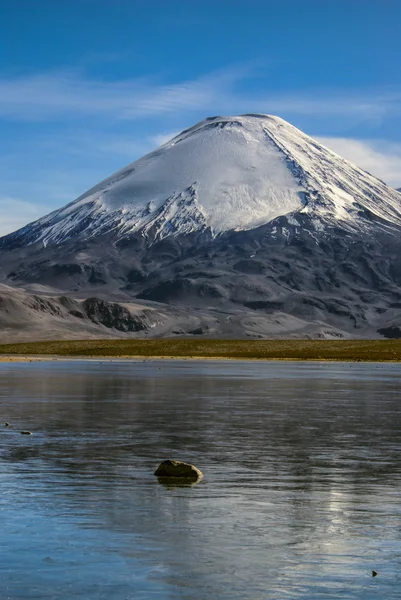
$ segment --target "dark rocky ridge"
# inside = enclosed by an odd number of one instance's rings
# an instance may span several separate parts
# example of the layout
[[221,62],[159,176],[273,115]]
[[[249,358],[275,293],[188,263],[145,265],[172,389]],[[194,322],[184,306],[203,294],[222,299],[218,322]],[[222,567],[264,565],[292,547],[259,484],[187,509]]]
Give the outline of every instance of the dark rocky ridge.
[[[64,293],[93,298],[71,309],[83,312],[92,321],[124,332],[139,331],[140,325],[121,306],[103,301],[131,302],[158,306],[158,310],[170,314],[173,308],[190,315],[193,308],[211,314],[216,310],[231,315],[238,314],[271,320],[278,314],[296,318],[305,322],[326,324],[329,328],[355,337],[378,336],[396,336],[401,309],[401,232],[396,228],[387,230],[377,226],[364,236],[353,236],[335,228],[327,230],[316,240],[316,231],[308,229],[308,216],[299,227],[292,225],[286,217],[280,217],[268,225],[246,232],[230,232],[214,238],[207,232],[166,239],[152,244],[139,234],[119,242],[108,236],[81,244],[64,243],[62,247],[43,248],[38,245],[20,250],[3,250],[1,263],[3,282],[14,287],[35,290],[38,285]],[[176,328],[177,333],[188,334],[196,331],[209,335],[223,335],[222,328],[201,319],[200,323]],[[240,336],[249,334],[246,326],[232,330]],[[274,334],[262,330],[262,337]],[[172,334],[171,326],[164,334]],[[255,325],[253,335],[258,336]]]

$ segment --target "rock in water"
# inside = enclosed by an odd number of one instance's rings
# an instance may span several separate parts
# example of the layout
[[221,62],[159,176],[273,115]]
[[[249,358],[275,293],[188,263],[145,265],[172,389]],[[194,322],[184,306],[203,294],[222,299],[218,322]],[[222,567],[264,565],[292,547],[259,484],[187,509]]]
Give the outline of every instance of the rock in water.
[[165,460],[159,465],[154,474],[159,477],[164,477],[187,478],[196,479],[203,476],[202,472],[194,466],[188,463],[183,462],[174,460]]

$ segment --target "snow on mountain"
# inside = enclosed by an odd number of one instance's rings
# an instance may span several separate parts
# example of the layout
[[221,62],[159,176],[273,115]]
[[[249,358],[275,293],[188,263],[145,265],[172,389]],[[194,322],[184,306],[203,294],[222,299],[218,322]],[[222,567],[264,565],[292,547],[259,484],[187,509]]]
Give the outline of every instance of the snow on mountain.
[[267,223],[282,215],[308,214],[318,229],[325,224],[340,224],[348,230],[366,229],[370,221],[377,219],[386,226],[401,226],[401,206],[400,195],[381,181],[348,162],[280,118],[267,115],[245,115],[237,117],[211,117],[184,131],[164,145],[101,182],[72,203],[4,238],[0,245],[12,242],[31,244],[42,241],[44,245],[57,244],[76,236],[88,238],[112,231],[118,239],[139,231],[152,240],[209,229],[213,235],[232,230],[248,230]]

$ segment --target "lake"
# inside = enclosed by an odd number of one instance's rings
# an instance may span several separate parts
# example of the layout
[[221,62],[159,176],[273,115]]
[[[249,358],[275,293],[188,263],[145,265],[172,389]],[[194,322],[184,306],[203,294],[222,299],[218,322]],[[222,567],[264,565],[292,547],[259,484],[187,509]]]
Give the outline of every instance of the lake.
[[[6,429],[0,421],[0,599],[5,600],[83,600],[176,599],[195,600],[338,599],[385,600],[401,598],[401,364],[210,361],[176,361],[57,361],[0,364],[0,419],[11,424]],[[191,462],[204,472],[204,479],[194,486],[162,485],[152,474],[158,463],[169,457]],[[32,435],[21,435],[20,430],[30,430]]]

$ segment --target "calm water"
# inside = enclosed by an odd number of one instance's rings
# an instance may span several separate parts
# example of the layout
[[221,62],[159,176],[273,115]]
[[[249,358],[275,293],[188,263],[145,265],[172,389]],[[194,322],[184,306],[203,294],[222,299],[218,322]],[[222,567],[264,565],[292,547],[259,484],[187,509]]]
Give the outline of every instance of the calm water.
[[[0,427],[0,600],[116,600],[141,599],[230,600],[358,598],[387,600],[401,598],[401,365],[298,363],[206,362],[103,362],[0,364],[0,420],[10,422],[10,428]],[[204,471],[206,477],[194,487],[163,487],[152,474],[156,464],[168,456],[191,461]],[[33,436],[20,436],[20,429],[31,429]],[[372,579],[372,568],[379,574]]]

